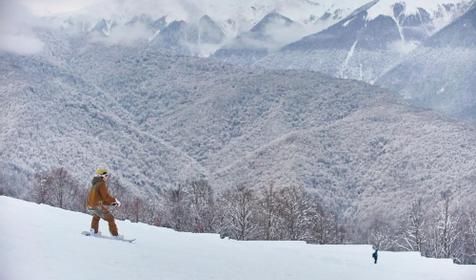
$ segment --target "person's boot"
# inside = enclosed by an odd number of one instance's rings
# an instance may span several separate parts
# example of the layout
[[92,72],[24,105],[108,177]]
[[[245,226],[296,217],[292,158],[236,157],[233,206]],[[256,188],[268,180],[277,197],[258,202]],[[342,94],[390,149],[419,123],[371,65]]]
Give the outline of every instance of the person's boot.
[[95,230],[96,229],[90,228],[90,233],[92,236],[97,235],[101,235],[101,232],[98,231],[97,233]]
[[123,235],[119,235],[119,234],[115,236],[112,237],[115,239],[121,240],[125,238],[124,237]]

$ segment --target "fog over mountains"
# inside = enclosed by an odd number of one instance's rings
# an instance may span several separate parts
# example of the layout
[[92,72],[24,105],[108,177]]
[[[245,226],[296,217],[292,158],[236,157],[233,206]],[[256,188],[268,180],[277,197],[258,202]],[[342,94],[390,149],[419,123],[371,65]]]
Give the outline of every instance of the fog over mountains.
[[[6,178],[8,194],[19,196],[30,187],[31,177],[35,172],[62,165],[86,186],[96,165],[106,165],[130,188],[145,196],[154,196],[162,189],[187,180],[206,178],[217,192],[242,183],[258,189],[271,184],[278,186],[300,185],[316,193],[325,205],[348,218],[365,221],[370,214],[384,210],[383,216],[396,217],[411,199],[421,197],[428,202],[438,201],[440,192],[450,189],[461,203],[475,201],[476,193],[473,187],[476,132],[473,127],[427,109],[432,108],[451,116],[474,117],[474,62],[474,10],[467,1],[337,1],[247,1],[238,4],[230,1],[212,5],[211,1],[198,1],[193,13],[169,3],[160,13],[138,11],[134,14],[116,14],[85,17],[86,11],[42,19],[49,24],[30,26],[29,35],[42,42],[42,48],[25,52],[10,45],[0,50],[0,146],[2,174]],[[20,39],[15,28],[2,32]]]

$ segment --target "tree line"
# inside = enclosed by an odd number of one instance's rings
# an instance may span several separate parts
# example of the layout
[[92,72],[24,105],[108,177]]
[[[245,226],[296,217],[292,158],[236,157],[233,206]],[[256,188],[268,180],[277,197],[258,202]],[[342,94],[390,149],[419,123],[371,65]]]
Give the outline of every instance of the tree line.
[[[452,258],[456,263],[467,264],[476,264],[476,209],[475,205],[462,208],[453,199],[450,191],[440,193],[440,202],[430,204],[417,197],[396,220],[390,221],[377,216],[367,226],[357,225],[350,221],[343,222],[338,214],[329,209],[316,195],[299,186],[269,186],[261,190],[242,184],[217,194],[206,180],[197,180],[180,183],[173,187],[160,190],[157,196],[149,198],[142,194],[135,194],[114,177],[109,182],[110,192],[121,200],[122,206],[113,212],[117,218],[171,228],[180,231],[203,233],[217,233],[221,236],[239,240],[299,240],[319,244],[336,244],[369,243],[383,250],[404,251],[418,251],[426,257],[443,258]],[[33,190],[26,199],[70,210],[84,212],[88,188],[78,183],[66,169],[61,167],[35,174]]]

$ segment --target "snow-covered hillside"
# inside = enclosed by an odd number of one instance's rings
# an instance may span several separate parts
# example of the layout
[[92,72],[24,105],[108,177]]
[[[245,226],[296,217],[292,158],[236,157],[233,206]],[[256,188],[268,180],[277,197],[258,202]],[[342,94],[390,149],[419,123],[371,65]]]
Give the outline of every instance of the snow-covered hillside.
[[[138,130],[136,123],[130,119],[130,114],[119,105],[114,97],[92,85],[73,75],[66,70],[49,64],[40,58],[16,56],[0,53],[0,128],[0,155],[0,171],[3,177],[26,178],[25,174],[33,174],[44,166],[63,166],[71,170],[79,177],[88,178],[91,171],[101,164],[115,170],[130,170],[117,175],[132,189],[141,186],[154,194],[167,181],[174,185],[179,178],[186,178],[190,175],[206,173],[198,171],[195,161],[176,148],[144,131]],[[11,189],[21,194],[32,180],[18,184],[13,184]]]
[[[415,253],[380,252],[378,264],[374,265],[371,256],[372,250],[370,245],[309,245],[302,242],[280,241],[237,241],[219,238],[217,234],[203,234],[181,233],[167,229],[132,223],[126,221],[118,222],[119,231],[129,237],[138,238],[133,244],[129,243],[83,236],[79,233],[89,227],[90,216],[83,214],[0,196],[0,261],[2,265],[0,272],[0,279],[16,280],[47,279],[51,280],[58,279],[82,280],[87,279],[147,279],[188,280],[221,279],[236,280],[251,279],[264,280],[295,279],[299,280],[312,279],[343,280],[347,279],[426,280],[471,280],[476,278],[476,266],[457,266],[447,259],[430,259],[424,258]],[[100,227],[104,235],[108,235],[105,222],[101,222]]]

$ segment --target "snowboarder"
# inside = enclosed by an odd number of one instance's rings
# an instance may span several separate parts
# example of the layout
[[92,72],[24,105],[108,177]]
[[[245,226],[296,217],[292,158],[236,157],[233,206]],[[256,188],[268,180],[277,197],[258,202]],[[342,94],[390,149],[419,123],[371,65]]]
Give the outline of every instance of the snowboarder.
[[378,256],[378,248],[374,248],[375,250],[375,251],[372,255],[372,256],[374,260],[374,264],[378,263],[377,262]]
[[121,204],[118,199],[113,197],[109,194],[107,185],[107,181],[110,175],[106,169],[100,169],[102,168],[96,170],[96,174],[92,180],[92,185],[89,191],[87,201],[87,211],[93,216],[90,230],[91,234],[97,234],[99,227],[99,222],[101,218],[107,221],[109,226],[109,230],[112,236],[118,238],[122,238],[118,233],[117,227],[115,223],[113,215],[111,214],[106,206],[110,206],[119,207]]

